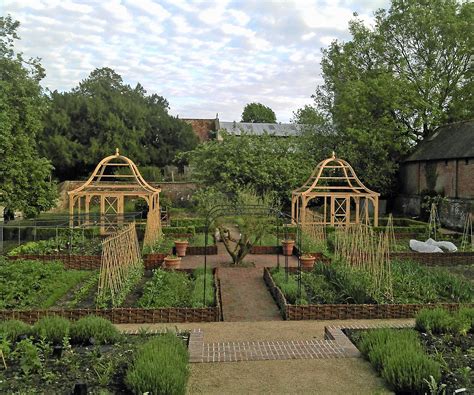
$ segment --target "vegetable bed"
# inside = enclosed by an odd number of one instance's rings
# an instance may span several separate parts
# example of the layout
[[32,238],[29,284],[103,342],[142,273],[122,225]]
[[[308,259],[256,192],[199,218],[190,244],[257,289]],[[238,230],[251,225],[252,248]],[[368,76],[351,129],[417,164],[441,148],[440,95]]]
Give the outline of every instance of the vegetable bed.
[[0,369],[0,393],[118,393],[143,392],[185,394],[188,375],[188,355],[187,351],[188,333],[147,334],[145,330],[138,335],[123,335],[108,321],[98,317],[91,316],[74,322],[58,317],[48,317],[31,326],[18,321],[6,321],[0,323],[0,346],[5,358],[7,369]]
[[299,300],[297,276],[294,270],[290,273],[287,282],[284,270],[272,269],[265,269],[264,278],[286,319],[307,319],[396,318],[412,317],[425,305],[444,304],[450,309],[456,309],[460,303],[474,304],[474,285],[468,280],[442,269],[432,269],[413,262],[401,261],[393,261],[391,275],[394,294],[388,295],[373,287],[371,280],[365,273],[335,262],[329,265],[317,263],[312,271],[302,273],[301,297]]

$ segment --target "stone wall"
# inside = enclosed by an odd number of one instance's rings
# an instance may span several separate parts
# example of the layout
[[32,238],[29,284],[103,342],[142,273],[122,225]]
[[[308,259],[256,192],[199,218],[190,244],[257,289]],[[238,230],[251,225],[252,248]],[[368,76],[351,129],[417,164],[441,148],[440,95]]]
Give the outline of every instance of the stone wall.
[[201,142],[206,141],[210,139],[213,133],[215,134],[217,130],[217,119],[181,119],[191,125],[192,129],[197,136]]

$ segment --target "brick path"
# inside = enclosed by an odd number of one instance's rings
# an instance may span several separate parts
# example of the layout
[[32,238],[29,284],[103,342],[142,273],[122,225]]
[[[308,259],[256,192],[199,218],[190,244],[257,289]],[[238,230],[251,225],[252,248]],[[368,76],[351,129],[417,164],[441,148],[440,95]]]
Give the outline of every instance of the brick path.
[[262,278],[262,269],[258,268],[220,268],[219,273],[221,288],[221,293],[223,317],[224,321],[260,321],[281,320],[280,313],[276,304],[272,298]]
[[337,358],[344,357],[344,350],[336,343],[332,341],[322,340],[309,340],[305,341],[276,341],[242,342],[208,343],[203,345],[203,349],[201,362],[228,362],[247,361],[270,360],[305,359],[330,358]]

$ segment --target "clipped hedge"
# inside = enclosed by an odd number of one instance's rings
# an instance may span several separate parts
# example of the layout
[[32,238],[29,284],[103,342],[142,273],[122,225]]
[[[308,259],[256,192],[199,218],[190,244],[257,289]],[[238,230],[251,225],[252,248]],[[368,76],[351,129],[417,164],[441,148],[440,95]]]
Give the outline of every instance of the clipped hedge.
[[39,337],[44,338],[54,344],[61,344],[64,338],[69,336],[71,324],[69,320],[65,318],[58,316],[51,316],[45,317],[37,321],[33,327],[33,331],[35,335]]
[[92,343],[97,344],[114,344],[120,337],[120,333],[112,323],[112,322],[104,318],[91,315],[80,319],[73,323],[70,330],[71,340],[75,343],[88,344]]
[[162,230],[164,235],[174,235],[179,234],[177,235],[188,234],[193,235],[197,232],[194,226],[182,226],[180,227],[163,227]]

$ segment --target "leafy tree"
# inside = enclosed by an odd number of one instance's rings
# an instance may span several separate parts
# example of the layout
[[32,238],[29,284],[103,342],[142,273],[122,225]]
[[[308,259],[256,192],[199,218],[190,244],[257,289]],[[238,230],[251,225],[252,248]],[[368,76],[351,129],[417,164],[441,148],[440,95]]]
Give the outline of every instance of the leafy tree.
[[156,94],[148,95],[139,83],[134,89],[124,83],[120,75],[110,68],[101,68],[95,70],[75,88],[70,92],[61,93],[56,91],[51,94],[51,107],[45,118],[46,125],[41,145],[41,151],[52,160],[56,168],[56,174],[60,179],[73,178],[89,174],[99,160],[113,152],[117,146],[124,155],[128,156],[141,166],[163,166],[171,164],[177,152],[193,149],[197,142],[197,138],[194,134],[190,125],[168,114],[168,102],[162,97]]
[[16,53],[14,49],[14,41],[20,38],[15,34],[20,22],[12,20],[11,16],[0,17],[0,169],[0,201],[11,210],[21,210],[28,216],[36,214],[40,211],[53,207],[55,203],[56,191],[55,185],[50,182],[52,167],[48,160],[39,156],[36,147],[36,137],[42,128],[41,118],[47,107],[47,103],[39,83],[45,74],[38,59],[24,59],[21,53]]
[[245,187],[252,187],[261,197],[267,192],[273,192],[282,203],[288,203],[293,188],[301,185],[309,175],[314,165],[314,159],[306,157],[301,151],[297,140],[290,138],[278,138],[267,134],[260,136],[242,134],[241,136],[225,135],[223,141],[212,140],[200,145],[194,150],[185,154],[189,161],[193,177],[207,186],[212,186],[225,193],[233,193]]
[[316,108],[326,121],[327,127],[333,129],[332,143],[338,155],[350,161],[365,183],[383,194],[389,194],[395,189],[394,182],[400,160],[418,141],[444,122],[472,118],[472,73],[469,69],[469,52],[473,45],[473,36],[468,27],[472,20],[473,4],[452,0],[393,0],[390,9],[377,11],[375,28],[370,29],[357,19],[350,22],[349,29],[353,39],[344,43],[335,41],[323,52],[322,67],[324,83],[318,87],[314,96]]
[[272,109],[260,103],[253,102],[246,105],[244,108],[242,115],[242,122],[259,123],[276,123],[276,115]]

